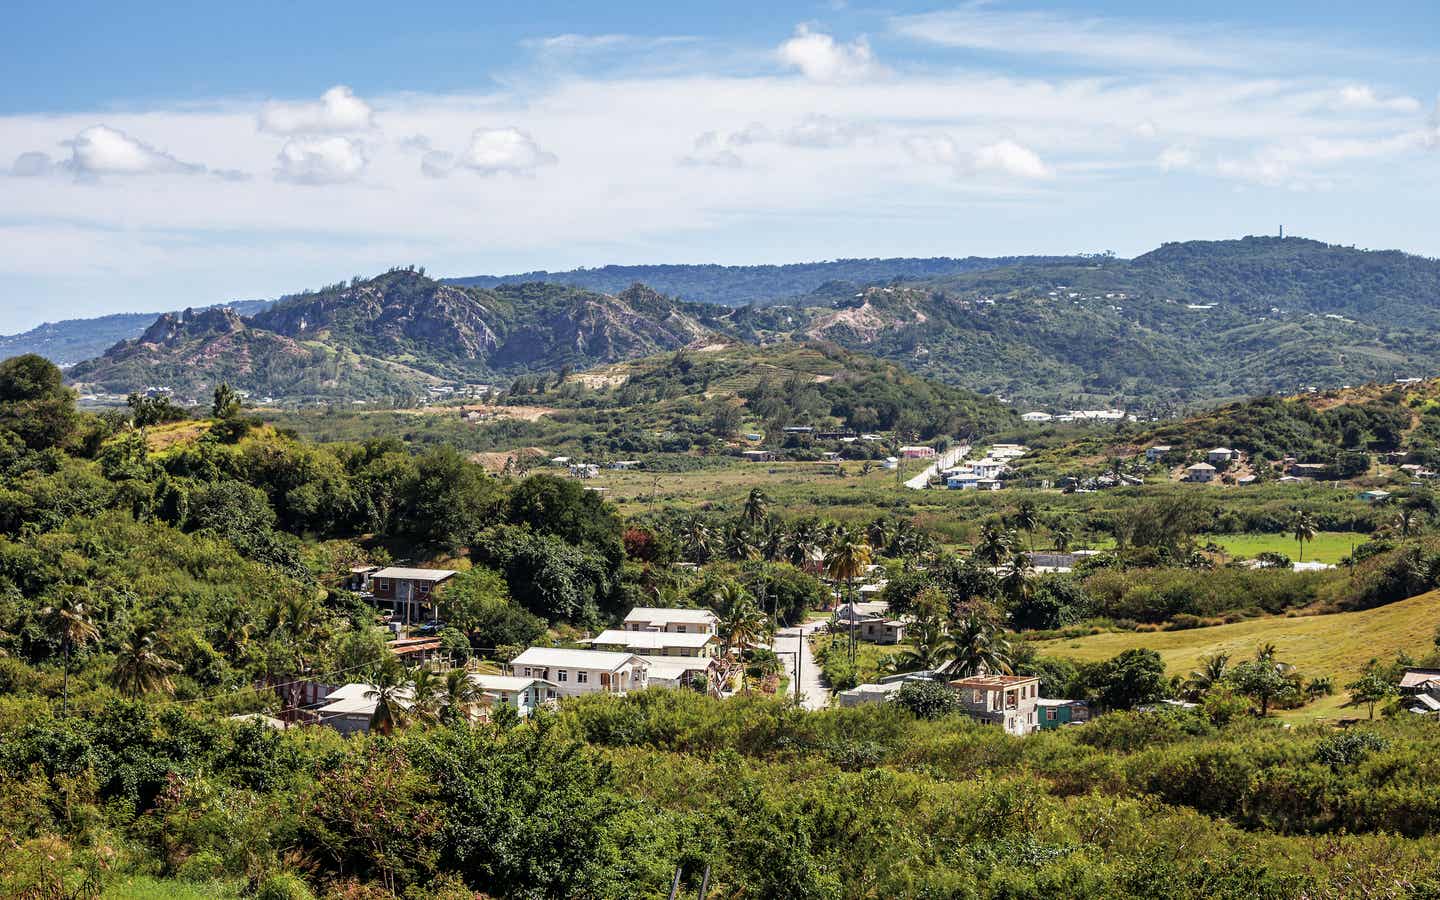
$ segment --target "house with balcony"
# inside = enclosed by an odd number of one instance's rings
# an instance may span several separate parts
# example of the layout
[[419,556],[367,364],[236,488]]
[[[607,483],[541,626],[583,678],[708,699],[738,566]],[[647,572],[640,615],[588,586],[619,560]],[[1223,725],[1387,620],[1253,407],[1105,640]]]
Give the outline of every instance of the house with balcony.
[[623,629],[607,629],[598,635],[582,641],[597,650],[620,651],[651,656],[702,657],[713,656],[720,639],[713,633],[661,631],[642,631]]
[[962,711],[981,722],[1001,726],[1008,734],[1025,735],[1038,730],[1039,724],[1037,715],[1040,679],[1036,676],[992,675],[984,674],[951,680],[948,685],[957,694]]
[[398,567],[385,567],[368,574],[369,588],[377,604],[389,604],[394,614],[394,619],[406,624],[423,621],[433,613],[435,601],[446,582],[458,575],[454,570]]
[[508,667],[512,676],[542,679],[555,685],[555,692],[559,697],[576,696],[596,692],[619,693],[643,689],[648,686],[648,664],[638,655],[626,652],[531,647],[513,659]]
[[718,617],[710,609],[633,607],[622,622],[625,631],[645,631],[699,634],[715,634],[718,627]]

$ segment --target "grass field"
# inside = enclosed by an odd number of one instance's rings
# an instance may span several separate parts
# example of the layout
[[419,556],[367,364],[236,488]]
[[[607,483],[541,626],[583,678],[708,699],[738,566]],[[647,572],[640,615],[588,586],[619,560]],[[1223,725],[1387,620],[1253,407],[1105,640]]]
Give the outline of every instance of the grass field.
[[[1281,534],[1235,534],[1203,538],[1224,547],[1227,553],[1235,557],[1252,558],[1263,552],[1276,552],[1285,554],[1293,560],[1299,559],[1299,546],[1292,536]],[[1364,543],[1368,536],[1349,532],[1319,532],[1314,540],[1306,543],[1304,549],[1304,560],[1334,564],[1350,555],[1354,546]]]
[[196,883],[174,880],[163,880],[147,876],[137,876],[126,877],[107,887],[102,895],[107,900],[229,900],[240,897],[243,881]]
[[1434,591],[1402,601],[1362,612],[1296,617],[1272,617],[1213,627],[1165,632],[1110,632],[1077,639],[1061,639],[1038,643],[1041,654],[1068,657],[1081,661],[1103,660],[1130,648],[1147,648],[1159,651],[1170,674],[1189,675],[1206,655],[1226,651],[1236,660],[1249,658],[1260,643],[1274,643],[1281,659],[1297,667],[1307,677],[1326,675],[1334,677],[1338,694],[1285,714],[1292,719],[1357,715],[1356,711],[1342,708],[1346,700],[1341,686],[1355,678],[1371,658],[1390,659],[1400,650],[1417,656],[1431,649],[1440,615],[1440,591]]

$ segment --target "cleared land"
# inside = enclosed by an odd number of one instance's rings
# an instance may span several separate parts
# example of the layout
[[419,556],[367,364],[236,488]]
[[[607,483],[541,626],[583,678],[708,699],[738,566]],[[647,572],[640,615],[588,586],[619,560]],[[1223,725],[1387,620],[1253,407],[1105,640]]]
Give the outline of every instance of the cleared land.
[[1417,656],[1432,647],[1440,612],[1440,591],[1434,591],[1402,601],[1362,612],[1292,617],[1272,617],[1213,627],[1163,632],[1110,632],[1077,639],[1060,639],[1037,643],[1042,654],[1067,657],[1081,661],[1104,660],[1133,647],[1159,651],[1170,674],[1189,675],[1206,655],[1227,651],[1235,661],[1250,658],[1259,644],[1272,642],[1279,651],[1279,658],[1297,667],[1307,677],[1329,675],[1335,678],[1337,694],[1285,715],[1297,718],[1364,715],[1364,711],[1342,708],[1346,700],[1342,686],[1356,677],[1371,658],[1389,659],[1401,651]]
[[[1285,554],[1293,560],[1299,559],[1299,545],[1292,536],[1281,534],[1236,534],[1216,536],[1212,538],[1202,536],[1202,540],[1210,540],[1223,547],[1230,556],[1252,558],[1263,552],[1275,552]],[[1319,532],[1313,541],[1306,542],[1304,546],[1304,560],[1336,564],[1351,554],[1353,547],[1365,542],[1369,536],[1350,532]]]

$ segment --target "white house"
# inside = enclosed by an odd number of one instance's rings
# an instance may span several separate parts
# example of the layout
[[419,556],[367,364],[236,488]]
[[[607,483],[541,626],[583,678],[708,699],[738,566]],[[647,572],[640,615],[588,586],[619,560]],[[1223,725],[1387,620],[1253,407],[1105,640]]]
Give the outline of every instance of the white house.
[[623,628],[628,631],[650,631],[701,634],[716,634],[719,619],[712,611],[705,609],[635,607],[628,613],[623,622]]
[[[324,705],[315,710],[320,718],[320,723],[347,735],[368,732],[372,718],[378,704],[378,697],[369,696],[375,689],[372,685],[365,683],[350,683],[337,688],[326,696]],[[409,709],[413,704],[413,692],[408,688],[401,688],[396,693],[397,704],[403,709]]]
[[1207,456],[1207,461],[1213,465],[1218,465],[1229,462],[1235,455],[1233,450],[1223,447],[1217,447],[1208,451]]
[[712,670],[718,670],[718,661],[712,657],[666,656],[641,656],[648,665],[647,674],[648,683],[650,687],[682,688],[691,685],[697,677],[704,678],[709,684]]
[[1145,458],[1147,462],[1152,463],[1160,461],[1162,457],[1171,452],[1173,448],[1169,445],[1155,445],[1145,449]]
[[977,487],[977,483],[980,479],[980,476],[972,472],[958,472],[946,477],[947,488],[953,490],[972,490]]
[[490,701],[491,707],[506,706],[514,708],[521,717],[525,717],[549,701],[555,700],[558,696],[556,685],[541,678],[480,674],[470,674],[467,679]]
[[1051,414],[1039,411],[1033,411],[1022,414],[1022,421],[1032,423],[1049,422],[1054,418]]
[[981,479],[994,479],[1003,473],[1008,467],[1004,461],[992,458],[987,458],[976,462],[971,466],[971,470]]
[[1215,466],[1201,462],[1189,466],[1186,470],[1185,480],[1197,483],[1208,483],[1212,481],[1216,474],[1216,470]]
[[903,682],[893,682],[885,684],[861,684],[854,688],[839,692],[837,698],[841,707],[852,707],[868,704],[879,704],[888,702],[895,697],[903,686]]
[[645,631],[625,629],[607,629],[595,637],[582,641],[597,649],[623,651],[642,655],[700,657],[713,655],[718,639],[715,634],[707,632]]
[[632,653],[531,647],[512,660],[508,667],[512,675],[529,678],[538,678],[554,683],[557,695],[564,697],[599,692],[622,693],[647,687],[648,666],[642,658]]

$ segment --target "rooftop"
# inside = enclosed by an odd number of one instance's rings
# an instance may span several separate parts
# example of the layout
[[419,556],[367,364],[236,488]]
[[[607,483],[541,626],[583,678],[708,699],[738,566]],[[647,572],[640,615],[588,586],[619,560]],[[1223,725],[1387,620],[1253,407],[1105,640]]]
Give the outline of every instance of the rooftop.
[[628,623],[657,622],[696,624],[710,624],[717,621],[717,617],[711,610],[704,609],[634,607],[623,620]]
[[615,671],[631,661],[645,662],[632,653],[558,648],[548,648],[530,647],[510,662],[512,666],[558,667]]
[[553,685],[553,683],[543,679],[531,677],[479,674],[470,674],[467,679],[482,690],[491,691],[512,691],[516,692],[524,690],[534,683]]
[[593,638],[583,641],[592,645],[617,645],[636,650],[670,647],[701,648],[716,639],[714,635],[701,633],[684,633],[649,631],[628,631],[617,629],[608,629]]
[[372,573],[372,578],[439,582],[458,574],[455,570],[399,567],[387,567]]
[[979,675],[953,680],[949,682],[950,687],[966,688],[999,689],[1013,687],[1039,681],[1038,676],[990,675]]

